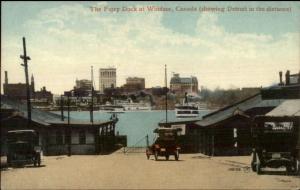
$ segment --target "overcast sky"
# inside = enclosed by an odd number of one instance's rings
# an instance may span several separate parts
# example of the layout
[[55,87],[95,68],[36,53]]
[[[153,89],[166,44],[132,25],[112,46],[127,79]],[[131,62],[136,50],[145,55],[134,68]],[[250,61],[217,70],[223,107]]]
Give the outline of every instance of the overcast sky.
[[[20,65],[21,61],[19,57],[22,52],[22,36],[26,37],[28,55],[32,58],[29,62],[29,72],[34,74],[37,89],[45,86],[54,93],[59,94],[74,87],[76,79],[90,79],[90,67],[94,66],[95,86],[99,90],[99,68],[113,66],[117,68],[117,86],[123,85],[127,77],[131,76],[144,77],[146,81],[146,87],[159,86],[164,86],[164,64],[168,65],[168,81],[174,71],[184,77],[197,76],[200,86],[205,86],[209,88],[252,87],[268,86],[278,82],[278,72],[290,70],[292,74],[300,71],[300,2],[294,2],[202,2],[58,2],[2,2],[1,51],[1,77],[4,82],[4,70],[8,71],[10,83],[25,82],[24,69]],[[105,7],[114,8],[133,7],[140,8],[152,5],[164,7],[173,10],[164,12],[160,11],[119,12],[92,12],[90,7],[99,7],[102,11]],[[203,7],[226,8],[223,12],[176,11],[176,7],[196,8]],[[257,11],[256,7],[265,8],[291,8],[289,12],[283,11],[278,12]],[[247,11],[228,11],[228,7],[239,8],[247,8]],[[248,11],[253,7],[255,11]]]

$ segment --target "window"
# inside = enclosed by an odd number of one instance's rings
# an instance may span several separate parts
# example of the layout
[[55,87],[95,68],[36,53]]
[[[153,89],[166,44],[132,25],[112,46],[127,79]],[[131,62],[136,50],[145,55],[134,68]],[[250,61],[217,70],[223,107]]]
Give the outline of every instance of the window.
[[79,144],[86,144],[86,137],[84,129],[83,131],[82,129],[79,133]]

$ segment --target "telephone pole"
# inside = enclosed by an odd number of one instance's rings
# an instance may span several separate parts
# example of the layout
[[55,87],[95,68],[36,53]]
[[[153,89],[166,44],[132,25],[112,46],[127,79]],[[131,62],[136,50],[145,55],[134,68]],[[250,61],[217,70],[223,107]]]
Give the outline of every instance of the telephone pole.
[[22,58],[24,63],[20,65],[24,66],[26,82],[26,86],[27,102],[27,108],[28,120],[28,124],[27,122],[28,127],[30,126],[31,122],[31,109],[30,92],[29,82],[28,73],[28,65],[27,61],[30,60],[31,60],[29,56],[27,56],[26,48],[26,44],[25,37],[23,37],[23,55],[20,56],[21,60]]
[[94,88],[93,83],[94,79],[93,74],[93,66],[91,66],[91,99],[90,114],[90,121],[93,125],[94,118],[93,120],[93,109],[94,107],[93,108],[94,101],[93,103],[94,95]]
[[167,128],[168,118],[168,96],[167,81],[167,67],[165,64],[165,92],[166,90],[165,94],[166,92],[165,96],[165,100],[166,98],[165,103],[166,104],[165,106],[166,108],[165,113],[166,117],[165,115],[166,119],[166,126]]

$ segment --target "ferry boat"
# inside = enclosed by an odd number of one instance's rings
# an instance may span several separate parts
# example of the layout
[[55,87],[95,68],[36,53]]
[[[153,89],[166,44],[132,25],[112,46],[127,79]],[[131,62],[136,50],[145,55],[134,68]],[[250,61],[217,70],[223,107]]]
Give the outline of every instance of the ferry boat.
[[134,103],[130,98],[129,100],[123,101],[119,100],[115,102],[115,105],[122,106],[124,109],[124,111],[148,111],[152,110],[152,108],[150,104],[148,103],[142,102]]
[[108,102],[107,101],[105,105],[100,105],[99,109],[103,111],[107,111],[112,112],[112,111],[115,112],[122,112],[124,111],[124,107],[120,105],[112,105],[112,104]]
[[182,104],[184,105],[179,105],[175,106],[175,111],[177,119],[178,118],[197,117],[199,116],[199,111],[197,106],[189,104]]
[[[199,115],[199,106],[197,104],[193,103],[189,103],[187,97],[187,93],[185,93],[185,99],[184,99],[182,104],[178,105],[179,104],[175,105],[175,113],[177,118],[183,118],[194,117],[198,117]],[[200,108],[203,109],[204,109],[204,107]]]

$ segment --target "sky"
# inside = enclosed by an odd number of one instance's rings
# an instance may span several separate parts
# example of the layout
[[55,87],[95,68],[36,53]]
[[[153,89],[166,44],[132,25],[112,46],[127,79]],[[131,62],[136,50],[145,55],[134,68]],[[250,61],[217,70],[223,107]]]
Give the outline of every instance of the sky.
[[[99,69],[112,66],[117,68],[117,86],[123,85],[128,77],[145,77],[146,87],[164,86],[164,64],[168,67],[168,82],[174,72],[184,77],[197,76],[199,85],[212,89],[217,88],[265,87],[277,83],[279,79],[278,72],[289,70],[293,73],[298,73],[300,69],[300,2],[294,2],[154,2],[148,1],[142,2],[27,2],[1,2],[1,84],[4,80],[4,71],[8,71],[9,83],[25,82],[24,69],[21,65],[22,43],[22,36],[26,37],[27,53],[30,57],[29,66],[29,75],[34,74],[36,89],[44,87],[56,94],[60,94],[73,88],[76,79],[91,79],[91,65],[94,69],[95,88],[99,90]],[[155,6],[168,11],[148,11],[148,6]],[[267,11],[271,8],[286,8],[276,11]],[[135,7],[138,11],[128,11]],[[218,8],[218,12],[209,8]]]

